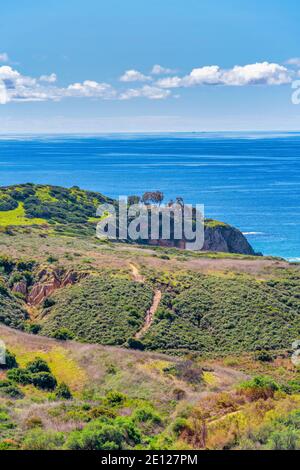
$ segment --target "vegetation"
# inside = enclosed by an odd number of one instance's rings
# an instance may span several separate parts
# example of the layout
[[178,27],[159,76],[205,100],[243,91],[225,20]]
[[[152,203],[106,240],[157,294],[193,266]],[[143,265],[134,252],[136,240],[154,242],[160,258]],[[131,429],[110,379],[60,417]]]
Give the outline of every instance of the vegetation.
[[69,189],[53,186],[34,185],[30,183],[26,184],[0,188],[0,226],[19,225],[25,226],[29,225],[50,223],[51,224],[59,223],[63,224],[70,223],[87,223],[89,218],[95,216],[97,207],[104,202],[113,202],[101,194],[93,192],[80,190],[77,186]]
[[152,298],[151,288],[124,278],[109,275],[87,278],[79,284],[64,290],[57,291],[55,295],[55,303],[51,308],[43,310],[42,317],[42,333],[61,339],[65,339],[62,335],[62,328],[66,329],[74,338],[90,342],[96,342],[109,345],[122,345],[142,327],[144,320],[145,313],[151,304]]
[[167,273],[158,279],[165,291],[159,310],[151,327],[143,339],[146,348],[151,349],[182,351],[189,350],[220,353],[229,352],[271,350],[290,347],[294,338],[299,336],[300,303],[298,294],[300,283],[299,273],[279,279],[272,279],[264,281],[254,279],[248,276],[235,275],[223,276],[182,273],[171,276]]

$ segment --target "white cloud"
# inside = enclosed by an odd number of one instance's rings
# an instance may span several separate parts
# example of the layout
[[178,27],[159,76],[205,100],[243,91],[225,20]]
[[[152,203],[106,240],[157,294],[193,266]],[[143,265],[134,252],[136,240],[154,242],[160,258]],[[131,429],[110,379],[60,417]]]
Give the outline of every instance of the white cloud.
[[[199,86],[218,85],[228,86],[271,85],[280,85],[290,83],[296,75],[295,69],[274,63],[264,62],[241,66],[235,66],[230,69],[223,69],[216,65],[205,66],[193,69],[189,74],[182,76],[169,76],[161,77],[149,84],[144,84],[139,87],[129,87],[128,82],[155,80],[135,70],[129,70],[120,78],[124,85],[116,90],[111,84],[89,80],[72,83],[63,87],[57,86],[57,77],[55,73],[48,75],[42,75],[38,78],[23,75],[17,70],[8,65],[0,65],[0,104],[5,104],[12,101],[16,102],[29,101],[59,101],[65,98],[83,98],[109,100],[128,100],[136,98],[144,98],[152,100],[163,100],[170,96],[173,89]],[[167,69],[157,65],[153,70],[154,75]]]
[[133,70],[128,70],[120,77],[120,81],[123,82],[147,81],[151,80],[151,78],[147,76],[136,70],[132,69]]
[[41,82],[54,83],[57,81],[57,75],[54,73],[53,73],[49,75],[42,75],[39,79]]
[[290,58],[290,59],[286,61],[286,64],[298,67],[299,66],[300,68],[300,58],[298,57],[293,57],[295,58]]
[[151,71],[151,74],[158,75],[171,74],[176,73],[176,71],[172,69],[164,67],[158,64],[157,64],[155,65],[154,65]]
[[2,53],[0,53],[0,62],[8,62],[9,60],[8,54],[4,52]]
[[141,88],[137,89],[129,89],[124,92],[120,94],[119,98],[122,100],[127,100],[129,99],[142,97],[147,98],[153,100],[159,100],[167,98],[171,93],[170,90],[165,90],[158,87],[151,86],[147,85],[146,85]]
[[291,77],[287,68],[281,65],[274,63],[263,62],[244,66],[236,66],[231,70],[223,72],[222,77],[223,84],[237,86],[261,84],[266,85],[279,85],[286,84],[291,82]]
[[264,85],[279,85],[286,84],[291,82],[291,72],[284,66],[274,63],[263,62],[241,66],[236,66],[231,69],[221,69],[218,65],[200,67],[193,69],[190,74],[183,77],[167,77],[156,82],[156,85],[163,88],[167,88],[190,87],[204,85],[217,85],[238,86],[255,85],[259,84]]
[[104,83],[99,83],[95,81],[87,80],[82,83],[76,83],[69,85],[63,94],[67,96],[80,97],[94,97],[108,99],[114,98],[117,94],[110,84]]

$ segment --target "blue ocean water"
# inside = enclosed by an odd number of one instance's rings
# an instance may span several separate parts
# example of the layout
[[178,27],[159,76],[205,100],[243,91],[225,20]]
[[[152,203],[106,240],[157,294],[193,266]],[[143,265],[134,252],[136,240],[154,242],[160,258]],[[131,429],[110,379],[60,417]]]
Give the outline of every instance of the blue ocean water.
[[231,223],[243,231],[255,249],[269,255],[274,255],[300,261],[300,134],[294,133],[247,133],[195,133],[185,134],[142,135],[122,134],[92,136],[0,136],[0,185],[6,185],[29,182],[68,186],[77,185],[85,189],[96,190],[113,197],[121,195],[140,194],[147,190],[162,190],[168,199],[181,195],[188,203],[205,203],[205,216]]

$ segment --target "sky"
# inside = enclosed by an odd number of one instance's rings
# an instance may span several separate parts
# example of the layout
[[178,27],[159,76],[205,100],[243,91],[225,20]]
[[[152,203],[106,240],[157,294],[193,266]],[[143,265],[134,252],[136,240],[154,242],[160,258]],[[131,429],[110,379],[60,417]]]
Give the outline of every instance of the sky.
[[81,133],[194,131],[300,130],[300,86],[300,3],[296,0],[119,0],[15,0],[11,2],[1,0],[0,29],[0,133]]

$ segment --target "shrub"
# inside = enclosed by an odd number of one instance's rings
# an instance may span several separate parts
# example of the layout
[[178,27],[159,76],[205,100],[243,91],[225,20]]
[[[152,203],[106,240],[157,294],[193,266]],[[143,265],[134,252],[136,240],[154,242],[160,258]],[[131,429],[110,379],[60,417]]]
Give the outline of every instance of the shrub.
[[59,384],[56,390],[55,396],[59,399],[69,400],[73,398],[72,395],[72,394],[68,386],[68,385],[63,382],[60,384]]
[[254,357],[256,361],[265,362],[272,362],[273,360],[273,356],[269,353],[266,351],[260,351],[255,353]]
[[143,406],[145,407],[137,408],[133,414],[133,420],[136,422],[141,422],[145,423],[146,422],[150,422],[154,424],[160,424],[161,422],[161,417],[149,406]]
[[111,391],[107,393],[106,398],[107,401],[110,405],[115,406],[123,404],[126,399],[126,395],[123,394],[123,393],[116,391]]
[[72,332],[71,332],[66,328],[58,328],[52,335],[52,337],[58,340],[70,340],[74,338],[74,336]]
[[53,306],[54,304],[55,306],[55,300],[49,297],[47,298],[45,298],[43,302],[43,308],[49,308]]
[[26,385],[31,383],[32,381],[30,374],[25,369],[16,368],[9,370],[7,373],[7,378],[13,382],[23,385]]
[[51,450],[60,449],[63,445],[64,441],[64,437],[62,433],[58,432],[50,431],[46,431],[36,428],[31,430],[26,434],[23,442],[22,449],[27,450]]
[[16,359],[16,356],[8,350],[6,350],[5,357],[5,364],[1,364],[0,362],[0,369],[11,369],[19,367]]
[[43,428],[43,423],[40,417],[36,416],[32,416],[28,418],[27,418],[25,422],[25,425],[27,429]]
[[38,334],[41,330],[41,325],[33,323],[29,323],[31,324],[26,324],[25,329],[28,333],[34,334]]
[[1,393],[11,398],[20,399],[24,397],[24,395],[18,387],[16,386],[11,382],[7,380],[3,380],[5,381],[0,381],[0,393]]
[[127,342],[128,347],[132,349],[141,350],[141,351],[145,349],[145,346],[141,341],[134,338],[129,338]]
[[41,372],[48,372],[50,373],[51,371],[46,361],[43,359],[39,357],[36,357],[35,359],[27,364],[26,369],[28,372],[33,374]]
[[121,450],[137,444],[141,442],[141,436],[139,431],[129,419],[123,418],[118,418],[110,423],[104,423],[101,421],[95,421],[89,424],[81,431],[75,431],[70,433],[66,446],[68,449],[75,450]]
[[272,378],[262,376],[258,376],[250,380],[242,383],[239,388],[239,392],[243,394],[252,401],[255,401],[259,399],[267,399],[273,397],[275,392],[280,389],[278,385]]
[[174,422],[173,426],[172,427],[173,431],[177,437],[178,436],[184,431],[184,430],[188,428],[188,424],[186,419],[178,417]]
[[56,388],[57,384],[56,378],[50,373],[48,372],[39,372],[32,375],[32,382],[34,386],[40,389],[45,390],[53,390]]

